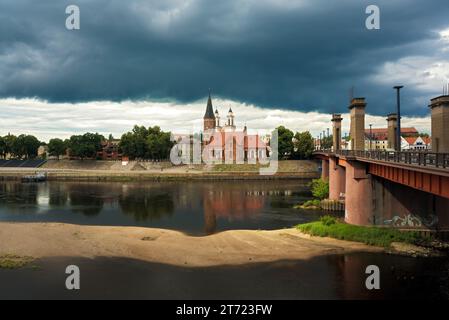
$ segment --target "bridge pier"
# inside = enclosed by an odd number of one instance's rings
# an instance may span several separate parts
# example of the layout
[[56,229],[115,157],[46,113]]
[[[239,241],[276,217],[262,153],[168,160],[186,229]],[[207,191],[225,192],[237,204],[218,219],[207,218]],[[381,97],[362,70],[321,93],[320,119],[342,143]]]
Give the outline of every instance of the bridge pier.
[[322,166],[321,179],[326,180],[329,178],[329,160],[323,159],[322,162]]
[[345,181],[346,185],[345,206],[345,221],[350,224],[359,225],[369,225],[374,223],[373,218],[373,197],[372,178],[370,174],[367,174],[367,168],[365,163],[354,161],[346,161],[346,170]]
[[340,200],[340,193],[346,193],[346,175],[345,168],[339,165],[337,157],[330,157],[329,160],[329,200]]

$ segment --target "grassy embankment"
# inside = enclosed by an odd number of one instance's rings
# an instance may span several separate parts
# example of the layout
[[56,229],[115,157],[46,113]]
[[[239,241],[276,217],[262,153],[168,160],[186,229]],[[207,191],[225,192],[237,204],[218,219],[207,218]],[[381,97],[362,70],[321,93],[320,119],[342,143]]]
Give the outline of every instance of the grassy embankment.
[[[277,172],[286,173],[318,173],[316,164],[312,161],[302,160],[282,160],[278,162]],[[244,164],[217,164],[213,165],[212,172],[218,172],[222,173],[231,172],[253,172],[258,173],[260,168],[268,168],[270,164],[259,164],[261,163],[253,164],[246,163]]]
[[396,229],[386,228],[372,227],[356,226],[343,223],[339,221],[335,218],[330,216],[323,216],[320,221],[303,224],[296,226],[301,232],[315,236],[336,238],[336,239],[360,242],[370,245],[376,246],[389,247],[394,242],[399,242],[411,244],[421,244],[429,242],[429,238],[423,236],[417,232],[402,232]]

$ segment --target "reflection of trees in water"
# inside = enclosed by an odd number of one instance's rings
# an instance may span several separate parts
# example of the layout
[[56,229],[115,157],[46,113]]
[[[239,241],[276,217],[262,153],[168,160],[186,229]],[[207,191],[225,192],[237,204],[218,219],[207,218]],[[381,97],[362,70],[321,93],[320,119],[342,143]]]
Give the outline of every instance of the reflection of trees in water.
[[62,207],[66,205],[68,200],[68,194],[66,186],[66,184],[60,183],[50,183],[49,186],[49,205],[51,206],[58,207]]
[[38,185],[39,184],[31,183],[8,182],[6,183],[0,183],[0,205],[16,209],[18,205],[22,206],[37,205]]
[[157,220],[165,216],[172,216],[174,209],[174,203],[172,197],[169,193],[163,193],[143,192],[143,190],[131,190],[131,192],[122,194],[119,199],[119,203],[120,207],[125,214],[133,216],[136,221]]
[[67,188],[70,200],[71,209],[75,212],[79,212],[87,216],[94,216],[99,214],[103,208],[105,195],[108,193],[109,189],[107,186],[98,185],[76,184],[69,184]]

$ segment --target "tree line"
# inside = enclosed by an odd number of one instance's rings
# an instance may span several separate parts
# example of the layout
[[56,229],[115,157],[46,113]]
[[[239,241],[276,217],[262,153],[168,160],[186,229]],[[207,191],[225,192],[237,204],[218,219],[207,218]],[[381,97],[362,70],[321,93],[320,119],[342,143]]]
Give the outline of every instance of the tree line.
[[[31,159],[37,157],[39,146],[44,145],[48,147],[48,155],[59,158],[60,156],[68,154],[70,157],[74,157],[82,159],[96,159],[98,152],[103,149],[102,142],[114,140],[111,134],[107,140],[102,134],[88,132],[81,135],[73,135],[68,139],[53,138],[49,140],[48,144],[38,140],[35,136],[22,134],[23,135],[16,136],[9,134],[3,137],[0,136],[0,158],[6,158],[9,154],[10,158],[23,159]],[[143,126],[135,125],[131,131],[124,133],[121,137],[118,147],[118,151],[124,155],[132,159],[156,159],[163,160],[169,158],[170,151],[174,144],[171,140],[171,133],[162,131],[160,127],[156,126],[147,128]],[[282,126],[277,127],[278,135],[278,149],[279,159],[309,159],[315,148],[315,143],[313,138],[309,131],[295,133],[289,129]],[[322,145],[325,149],[327,145],[332,146],[332,136],[323,139]]]
[[[111,134],[107,139],[101,134],[89,132],[81,135],[73,135],[68,139],[53,138],[49,140],[48,144],[38,140],[35,136],[22,134],[18,136],[9,134],[5,136],[0,136],[0,158],[6,159],[7,157],[17,159],[32,159],[38,157],[38,148],[41,146],[47,146],[47,153],[41,156],[46,157],[47,155],[59,158],[64,155],[81,159],[96,159],[99,151],[103,149],[103,143],[114,140]],[[122,135],[118,148],[120,153],[133,159],[168,159],[172,147],[174,143],[170,139],[172,133],[163,131],[157,126],[146,128],[142,126],[135,126],[131,131]]]
[[122,135],[120,142],[120,149],[123,154],[133,159],[160,159],[158,160],[169,159],[170,151],[175,143],[171,140],[171,132],[164,132],[157,126],[151,127],[147,129],[143,126],[136,126],[131,131]]
[[[276,127],[278,134],[278,149],[279,159],[290,159],[299,160],[310,159],[315,149],[315,141],[310,132],[309,131],[299,132],[294,133],[293,131],[283,126]],[[324,137],[321,142],[321,148],[325,149],[329,149],[332,145],[332,135]]]
[[[22,134],[18,136],[9,134],[0,138],[0,158],[6,159],[7,157],[17,159],[35,159],[38,155],[38,150],[40,146],[47,146],[49,155],[58,157],[67,153],[68,149],[71,156],[83,158],[94,158],[99,150],[101,150],[101,143],[105,138],[97,133],[87,133],[83,135],[74,135],[67,139],[63,140],[58,138],[51,139],[48,144],[31,135]],[[41,156],[45,157],[46,153]]]
[[37,157],[38,149],[41,143],[35,136],[22,134],[18,136],[9,134],[3,137],[0,136],[0,157],[5,159],[8,154],[15,158],[22,159],[31,159]]

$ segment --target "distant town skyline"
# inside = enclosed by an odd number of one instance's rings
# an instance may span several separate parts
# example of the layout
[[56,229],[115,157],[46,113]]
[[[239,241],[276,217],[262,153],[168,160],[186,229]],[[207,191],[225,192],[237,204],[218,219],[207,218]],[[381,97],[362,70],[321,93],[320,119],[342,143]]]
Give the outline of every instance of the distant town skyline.
[[[119,138],[124,133],[131,130],[134,125],[153,126],[158,125],[165,131],[170,131],[174,133],[183,133],[198,132],[203,129],[203,121],[204,111],[207,101],[207,95],[202,100],[187,104],[169,102],[141,101],[125,101],[121,102],[99,101],[80,103],[55,103],[34,99],[0,99],[0,104],[2,112],[2,124],[0,128],[0,135],[25,133],[34,135],[45,142],[54,137],[67,138],[74,134],[81,134],[87,132],[97,132],[106,136],[112,133],[115,138]],[[276,127],[282,125],[294,131],[310,131],[313,137],[317,136],[329,127],[331,132],[331,114],[320,113],[316,111],[308,112],[285,110],[278,108],[271,109],[212,97],[214,106],[224,115],[231,106],[236,116],[236,126],[242,128],[246,124],[250,133],[268,133]],[[414,127],[420,132],[430,133],[430,116],[422,117],[415,117],[403,116],[403,126]],[[376,116],[370,115],[370,105],[368,100],[366,122],[366,129],[371,124],[376,128],[387,128],[386,116]],[[349,134],[349,116],[347,106],[340,106],[343,119],[342,126],[342,134]]]

